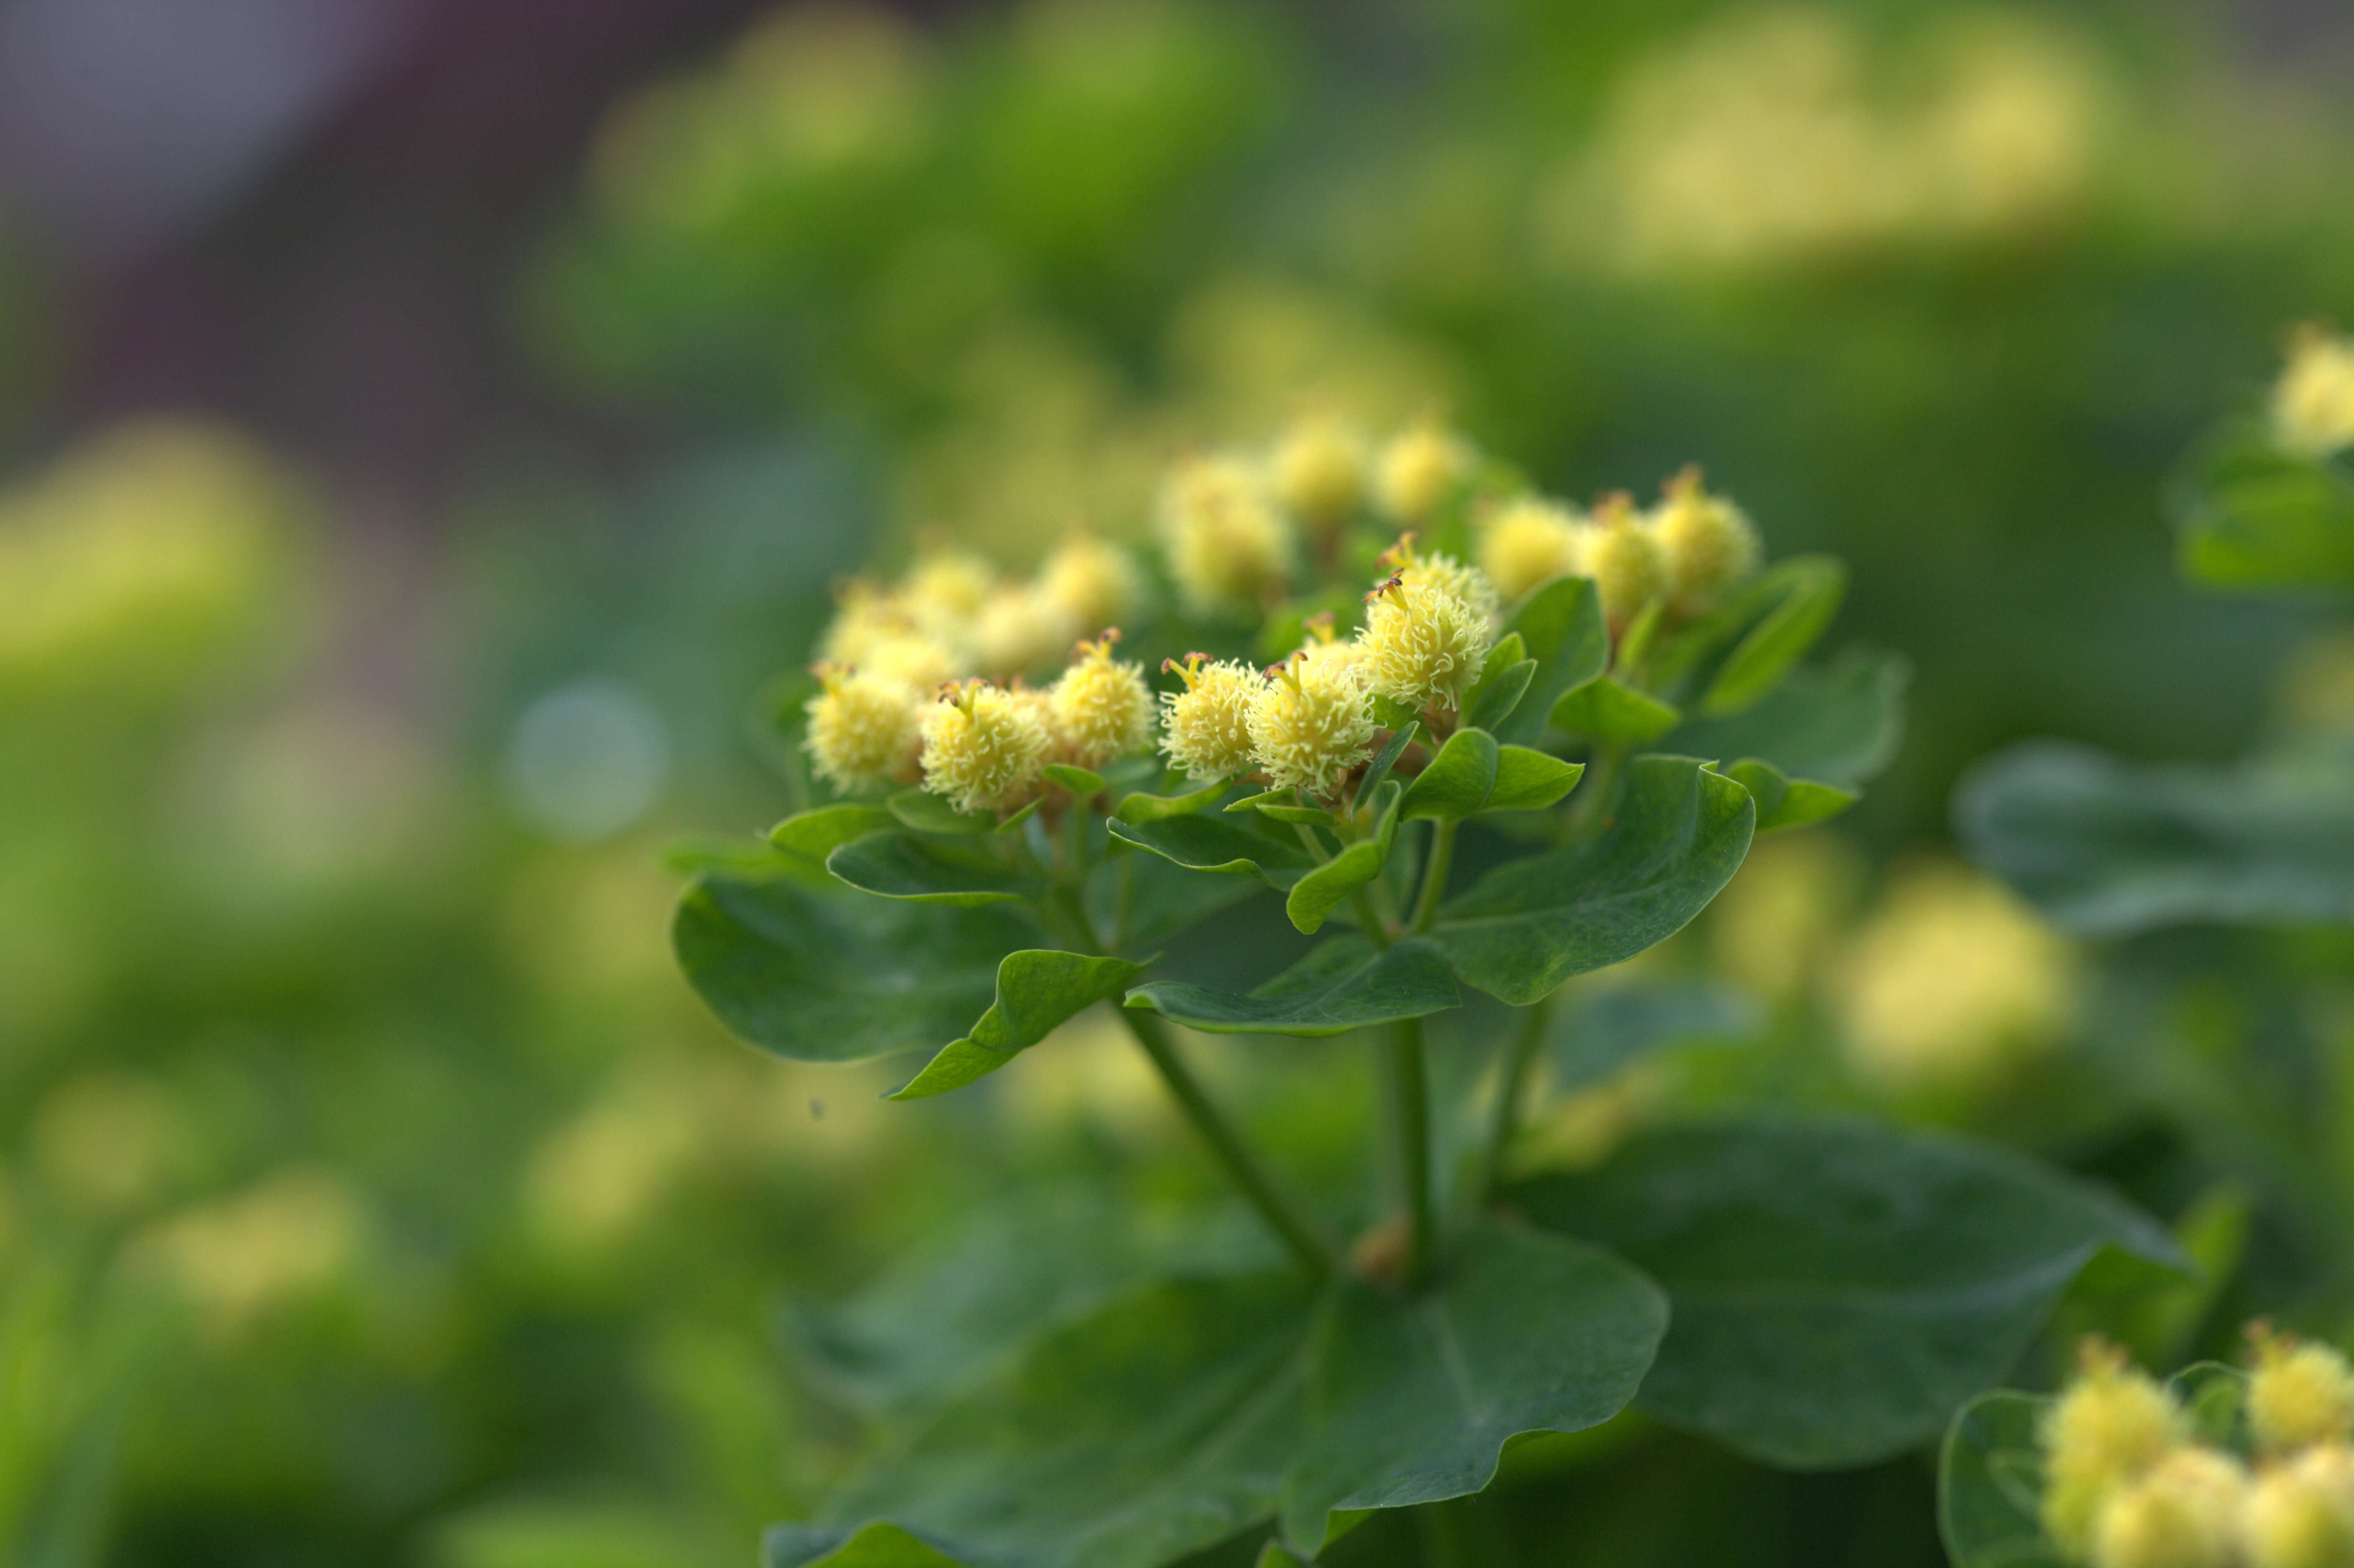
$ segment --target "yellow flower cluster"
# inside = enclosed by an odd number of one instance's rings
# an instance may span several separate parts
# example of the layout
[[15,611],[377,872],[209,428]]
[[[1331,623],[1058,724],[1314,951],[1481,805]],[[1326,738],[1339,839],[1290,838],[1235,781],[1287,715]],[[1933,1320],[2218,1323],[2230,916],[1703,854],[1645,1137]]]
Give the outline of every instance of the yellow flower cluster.
[[1302,651],[1279,666],[1253,700],[1246,716],[1254,758],[1274,789],[1298,789],[1315,798],[1334,798],[1350,771],[1371,758],[1377,727],[1353,668],[1310,661]]
[[2273,390],[2270,410],[2277,440],[2293,450],[2323,457],[2354,445],[2354,340],[2309,324],[2299,331],[2292,344],[2288,362]]
[[2062,1552],[2094,1568],[2345,1568],[2354,1557],[2354,1369],[2331,1347],[2291,1340],[2259,1325],[2251,1330],[2256,1358],[2245,1407],[2260,1456],[2253,1473],[2234,1456],[2190,1439],[2185,1417],[2170,1393],[2126,1363],[2123,1352],[2094,1340],[2085,1343],[2080,1375],[2046,1414],[2039,1435],[2044,1457],[2043,1526]]
[[1387,559],[1397,567],[1394,575],[1369,596],[1365,625],[1361,635],[1363,680],[1368,690],[1418,709],[1434,703],[1447,710],[1458,709],[1467,687],[1477,675],[1491,642],[1495,592],[1483,575],[1444,556],[1416,557],[1409,535]]
[[[935,694],[951,683],[975,676],[1012,677],[1034,669],[1065,652],[1085,630],[1107,626],[1136,606],[1140,591],[1138,569],[1120,548],[1087,534],[1069,536],[1029,581],[1008,580],[984,557],[961,550],[932,550],[895,585],[854,580],[842,593],[838,613],[821,643],[822,691],[807,704],[806,747],[817,774],[843,789],[917,777],[917,740]],[[1092,727],[1078,747],[1093,756],[1103,737]],[[1139,698],[1149,724],[1150,694]]]
[[1201,783],[1226,778],[1248,769],[1253,757],[1248,721],[1250,707],[1267,685],[1263,676],[1248,666],[1231,661],[1210,662],[1205,654],[1192,653],[1184,661],[1166,660],[1162,669],[1180,677],[1183,689],[1161,696],[1164,710],[1161,748],[1172,765]]
[[923,788],[946,798],[960,810],[976,811],[997,809],[1034,781],[1046,760],[1051,736],[1031,695],[973,680],[956,687],[925,711],[921,727]]
[[1730,588],[1756,570],[1762,550],[1755,524],[1736,504],[1706,490],[1697,468],[1689,468],[1667,483],[1658,507],[1640,512],[1623,493],[1605,497],[1588,519],[1563,503],[1535,495],[1519,496],[1490,512],[1481,522],[1480,564],[1505,601],[1515,600],[1557,577],[1580,574],[1593,578],[1613,629],[1622,629],[1655,598],[1680,618],[1703,613]]

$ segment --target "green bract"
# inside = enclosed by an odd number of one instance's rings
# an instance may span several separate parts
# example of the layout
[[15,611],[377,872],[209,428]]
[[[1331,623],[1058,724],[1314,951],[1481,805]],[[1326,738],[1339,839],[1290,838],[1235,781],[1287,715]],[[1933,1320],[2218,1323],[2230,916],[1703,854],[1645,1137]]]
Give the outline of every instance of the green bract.
[[[1514,1436],[1594,1426],[1632,1402],[1770,1462],[1803,1467],[1864,1462],[1923,1441],[2011,1360],[2080,1266],[2108,1245],[2170,1259],[2165,1237],[2115,1204],[2007,1155],[1840,1122],[1716,1120],[1648,1135],[1596,1171],[1502,1186],[1537,1065],[1566,1089],[1597,1083],[1664,1046],[1754,1036],[1758,1009],[1724,988],[1661,980],[1549,1011],[1564,980],[1638,956],[1685,927],[1735,874],[1755,833],[1840,810],[1895,749],[1905,667],[1872,654],[1802,663],[1838,605],[1844,570],[1812,556],[1766,569],[1695,616],[1657,600],[1614,636],[1592,581],[1557,577],[1490,620],[1477,535],[1504,471],[1475,464],[1372,585],[1389,600],[1377,648],[1329,623],[1365,595],[1344,579],[1301,586],[1263,629],[1228,625],[1227,656],[1268,637],[1274,672],[1221,659],[1219,621],[1187,622],[1160,712],[1171,749],[1218,781],[1167,776],[1142,752],[1074,763],[1053,704],[991,696],[987,737],[960,708],[957,789],[1003,789],[993,810],[960,810],[902,780],[788,818],[768,861],[711,861],[679,913],[679,958],[715,1011],[753,1042],[804,1060],[907,1054],[902,1099],[945,1094],[1001,1070],[1056,1072],[1053,1030],[1109,1002],[1259,1222],[1237,1232],[1232,1213],[1153,1229],[1101,1195],[990,1209],[966,1235],[843,1306],[801,1308],[796,1335],[816,1377],[875,1415],[880,1450],[815,1521],[771,1536],[770,1564],[1150,1568],[1254,1530],[1305,1558],[1365,1512],[1458,1498],[1485,1487]],[[1372,1202],[1320,1188],[1301,1198],[1194,1077],[1186,1031],[1265,1041],[1369,1032],[1389,1101],[1390,1190]],[[1477,1074],[1427,1060],[1423,1020],[1438,1013],[1449,1056],[1511,1040],[1491,1113],[1451,1102]],[[1213,602],[1234,560],[1198,540],[1171,560],[1181,605]],[[1472,1120],[1490,1123],[1475,1180],[1443,1180]],[[1090,680],[1134,714],[1141,694],[1094,644]],[[1382,540],[1363,517],[1332,561],[1371,561]],[[1247,468],[1193,469],[1226,507]],[[1122,651],[1160,652],[1150,619],[1131,617]],[[1172,529],[1226,525],[1179,512]]]

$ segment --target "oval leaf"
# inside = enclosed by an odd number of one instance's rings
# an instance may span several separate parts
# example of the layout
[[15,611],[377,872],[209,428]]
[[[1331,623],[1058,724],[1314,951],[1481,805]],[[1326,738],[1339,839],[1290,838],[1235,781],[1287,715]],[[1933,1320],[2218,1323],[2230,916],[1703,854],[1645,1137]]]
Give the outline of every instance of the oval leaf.
[[1046,764],[1042,770],[1044,776],[1079,800],[1088,800],[1105,789],[1107,783],[1101,775],[1090,769],[1066,764]]
[[1451,736],[1432,760],[1406,789],[1400,809],[1404,818],[1458,821],[1477,813],[1487,800],[1498,777],[1499,749],[1495,739],[1483,730],[1463,727]]
[[1376,792],[1374,829],[1368,837],[1348,844],[1331,859],[1300,878],[1291,888],[1286,903],[1287,915],[1297,929],[1310,935],[1320,928],[1333,908],[1381,874],[1388,861],[1400,821],[1401,789],[1393,779]]
[[1791,557],[1760,575],[1746,596],[1747,603],[1762,607],[1762,611],[1716,668],[1697,707],[1703,715],[1712,716],[1739,711],[1766,695],[1811,648],[1829,624],[1844,595],[1848,575],[1845,564],[1829,556]]
[[1758,833],[1808,825],[1834,816],[1854,803],[1857,795],[1815,780],[1788,779],[1771,764],[1753,758],[1745,758],[1723,770],[1726,776],[1744,785],[1756,802]]
[[1129,991],[1126,1005],[1149,1008],[1175,1022],[1206,1032],[1325,1036],[1375,1024],[1426,1015],[1460,1006],[1460,994],[1446,962],[1427,943],[1413,938],[1379,951],[1365,938],[1352,934],[1333,938],[1281,974],[1244,996],[1178,981],[1153,981]]
[[960,910],[810,891],[782,881],[706,874],[687,889],[673,922],[673,946],[684,970],[706,1004],[737,1036],[790,1058],[825,1062],[854,1061],[924,1045],[956,1034],[992,1000],[1000,956],[1034,938],[1027,924],[1000,910]]
[[944,799],[917,787],[896,792],[885,803],[887,810],[906,827],[920,832],[949,834],[991,832],[1000,825],[997,818],[990,813],[960,811]]
[[938,836],[892,832],[873,834],[836,848],[826,857],[826,869],[846,885],[882,897],[968,906],[1016,900],[1037,892],[1036,880],[989,849]]
[[[1490,730],[1508,719],[1516,709],[1532,684],[1538,667],[1536,662],[1522,657],[1486,674],[1463,705],[1464,724]],[[1509,639],[1497,652],[1508,652],[1517,645],[1517,639]]]
[[1896,655],[1851,649],[1829,664],[1794,670],[1781,686],[1737,715],[1688,720],[1668,736],[1664,747],[1682,755],[1724,758],[1753,758],[1766,761],[1789,779],[1804,778],[1848,789],[1880,773],[1894,758],[1902,739],[1903,694],[1910,679],[1910,664]]
[[1684,927],[1721,889],[1742,863],[1752,836],[1755,808],[1746,789],[1689,758],[1642,756],[1629,765],[1617,811],[1606,832],[1592,842],[1504,863],[1443,907],[1432,935],[1462,980],[1514,1005],[1529,1005],[1574,975],[1629,959]]
[[2171,493],[2180,536],[2180,561],[2187,575],[2211,585],[2229,588],[2354,588],[2354,477],[2338,464],[2283,450],[2264,429],[2228,428],[2194,452]]
[[1172,797],[1161,797],[1140,792],[1129,794],[1119,803],[1114,815],[1120,821],[1132,823],[1161,820],[1168,817],[1192,814],[1204,810],[1217,801],[1229,789],[1228,781],[1222,779],[1182,795]]
[[1569,734],[1598,744],[1634,747],[1646,746],[1675,726],[1681,715],[1677,709],[1645,693],[1635,690],[1606,675],[1589,682],[1562,696],[1553,709],[1552,723]]
[[1585,770],[1584,765],[1569,763],[1532,748],[1509,745],[1499,747],[1495,782],[1480,810],[1484,812],[1543,810],[1552,806],[1574,789]]
[[1112,821],[1108,828],[1113,837],[1190,869],[1232,874],[1257,875],[1276,886],[1286,886],[1320,863],[1291,828],[1267,821],[1256,810],[1240,813],[1187,814],[1136,822]]
[[2106,1245],[2179,1267],[2172,1240],[2149,1219],[2056,1172],[1995,1148],[1844,1121],[1755,1117],[1668,1129],[1640,1138],[1592,1173],[1538,1177],[1511,1189],[1506,1202],[1537,1222],[1614,1248],[1661,1282],[1673,1304],[1673,1326],[1642,1395],[1644,1405],[1671,1424],[1711,1436],[1749,1457],[1793,1468],[1846,1467],[1874,1462],[1935,1436],[1963,1401],[2006,1376],[2078,1271]]
[[1585,577],[1563,577],[1541,587],[1520,604],[1506,623],[1505,632],[1521,636],[1526,656],[1537,663],[1528,687],[1511,714],[1491,727],[1500,742],[1532,744],[1538,740],[1562,695],[1601,676],[1609,665],[1610,647],[1607,629],[1594,583]]
[[800,812],[779,822],[769,832],[769,842],[778,849],[821,866],[834,848],[869,834],[892,828],[896,819],[884,807],[842,804]]
[[998,965],[995,1000],[966,1035],[947,1044],[910,1082],[886,1097],[898,1101],[924,1097],[964,1086],[991,1073],[1087,1007],[1120,994],[1144,972],[1144,966],[1115,958],[1104,958],[1051,949],[1027,949],[1008,954]]
[[1360,781],[1352,801],[1352,810],[1361,810],[1369,803],[1381,784],[1388,779],[1396,762],[1406,747],[1419,734],[1419,721],[1409,720],[1405,726],[1395,731],[1368,766]]

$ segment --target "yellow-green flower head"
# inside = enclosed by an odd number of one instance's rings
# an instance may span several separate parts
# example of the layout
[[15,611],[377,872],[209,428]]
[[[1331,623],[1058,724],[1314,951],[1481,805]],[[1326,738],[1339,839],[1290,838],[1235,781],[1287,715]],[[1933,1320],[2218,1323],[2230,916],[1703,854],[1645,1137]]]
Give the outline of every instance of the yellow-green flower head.
[[2354,444],[2354,340],[2310,324],[2299,330],[2291,345],[2289,360],[2272,394],[2272,421],[2278,440],[2292,450],[2320,457]]
[[901,584],[898,598],[919,624],[928,628],[940,624],[956,626],[971,618],[999,584],[1000,574],[990,559],[967,549],[937,546],[921,555]]
[[1179,676],[1184,686],[1181,691],[1162,694],[1163,731],[1161,747],[1172,765],[1201,782],[1246,772],[1253,761],[1248,717],[1252,705],[1266,688],[1266,680],[1256,669],[1234,661],[1210,662],[1205,654],[1189,653],[1183,661],[1166,660],[1161,668]]
[[1076,532],[1066,537],[1041,567],[1036,588],[1045,602],[1082,628],[1117,624],[1136,608],[1140,591],[1137,567],[1126,551],[1089,532]]
[[1311,665],[1299,653],[1275,670],[1248,709],[1247,725],[1254,758],[1276,789],[1299,789],[1316,798],[1334,798],[1352,770],[1371,758],[1376,728],[1363,689],[1350,671]]
[[1477,457],[1469,442],[1439,422],[1425,418],[1389,440],[1379,455],[1376,472],[1377,499],[1384,514],[1401,524],[1425,524],[1469,477]]
[[2340,1442],[2308,1448],[2289,1460],[2263,1469],[2248,1488],[2241,1516],[2241,1551],[2245,1568],[2344,1568],[2354,1563],[2354,1449]]
[[1331,414],[1312,414],[1296,420],[1277,443],[1270,460],[1272,484],[1280,503],[1322,533],[1352,517],[1363,504],[1368,483],[1369,445],[1362,430],[1351,421]]
[[1173,468],[1163,482],[1157,512],[1171,575],[1188,608],[1198,613],[1257,605],[1282,589],[1295,546],[1291,526],[1256,467],[1235,456],[1214,455],[1189,458]]
[[1585,571],[1594,579],[1606,620],[1614,630],[1623,630],[1648,603],[1665,595],[1668,589],[1667,566],[1658,538],[1635,510],[1630,497],[1621,493],[1606,496],[1594,513],[1593,528],[1585,545]]
[[856,667],[862,673],[898,682],[919,698],[928,697],[942,685],[969,673],[955,652],[932,639],[912,633],[882,636],[871,641]]
[[838,587],[836,613],[820,641],[819,654],[825,662],[863,665],[875,646],[882,641],[923,634],[913,615],[897,595],[865,578],[854,578]]
[[[1483,610],[1447,585],[1462,579],[1463,569],[1444,556],[1414,562],[1409,537],[1397,549],[1406,562],[1369,596],[1365,624],[1357,640],[1363,650],[1362,675],[1367,689],[1417,708],[1434,701],[1443,709],[1459,708],[1462,694],[1478,673],[1493,640],[1490,620]],[[1486,586],[1480,577],[1471,588]]]
[[1076,658],[1048,691],[1050,718],[1055,740],[1068,761],[1091,768],[1116,758],[1145,750],[1150,745],[1154,703],[1139,665],[1113,661],[1110,651],[1119,633],[1111,628],[1097,640],[1079,646]]
[[978,681],[970,681],[945,694],[924,712],[921,734],[922,788],[946,798],[961,810],[995,810],[1034,782],[1046,757],[1050,738],[1029,694],[1018,694]]
[[1084,626],[1065,606],[1031,585],[1006,585],[991,592],[970,624],[969,637],[974,668],[988,676],[1000,679],[1040,668],[1069,648]]
[[2081,1349],[2081,1374],[2044,1414],[2038,1429],[2044,1459],[2041,1518],[2046,1533],[2071,1558],[2084,1558],[2103,1506],[2112,1493],[2179,1446],[2185,1436],[2183,1417],[2169,1393],[2150,1377],[2129,1365],[2120,1350],[2091,1340]]
[[816,773],[845,790],[896,779],[903,780],[912,776],[924,711],[922,695],[896,679],[828,663],[818,668],[823,689],[803,706],[808,720],[803,745]]
[[1332,613],[1326,611],[1309,617],[1304,627],[1308,637],[1295,655],[1307,666],[1332,673],[1344,673],[1363,685],[1364,645],[1354,639],[1341,640],[1336,636]]
[[1487,520],[1480,539],[1479,564],[1505,602],[1515,602],[1543,584],[1560,577],[1580,575],[1584,569],[1585,527],[1569,507],[1534,494],[1517,497],[1504,504]]
[[2248,1477],[2236,1460],[2210,1447],[2187,1446],[2169,1453],[2140,1475],[2115,1489],[2100,1506],[2090,1543],[2091,1568],[2230,1568],[2238,1542]]
[[1382,556],[1382,563],[1410,586],[1428,585],[1460,599],[1484,620],[1495,620],[1500,608],[1500,599],[1495,585],[1486,573],[1446,554],[1419,555],[1414,548],[1414,534],[1409,531]]
[[2346,1356],[2331,1346],[2275,1332],[2260,1323],[2250,1330],[2256,1358],[2247,1391],[2246,1409],[2252,1433],[2260,1447],[2278,1454],[2322,1443],[2344,1443],[2354,1438],[2354,1372]]
[[1652,515],[1652,529],[1662,556],[1670,600],[1680,614],[1698,614],[1711,608],[1724,590],[1755,571],[1762,550],[1755,525],[1740,507],[1706,491],[1697,466],[1688,468],[1666,485],[1663,500]]

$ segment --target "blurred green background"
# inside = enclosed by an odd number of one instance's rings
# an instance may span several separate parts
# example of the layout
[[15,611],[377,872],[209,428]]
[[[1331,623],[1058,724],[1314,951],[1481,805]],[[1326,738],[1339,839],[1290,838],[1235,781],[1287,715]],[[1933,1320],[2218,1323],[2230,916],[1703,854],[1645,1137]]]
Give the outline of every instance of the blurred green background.
[[[2354,312],[2354,25],[2332,4],[1386,4],[1075,0],[1000,5],[408,0],[15,0],[0,16],[0,1554],[24,1564],[663,1568],[739,1563],[857,1457],[856,1425],[790,1369],[781,1304],[846,1289],[993,1192],[1066,1177],[1182,1203],[1208,1178],[1118,1043],[1083,1020],[1052,1052],[960,1097],[878,1107],[889,1074],[764,1060],[705,1017],[669,962],[667,845],[761,830],[791,804],[756,694],[805,655],[838,577],[949,536],[1026,565],[1076,521],[1135,538],[1165,460],[1320,408],[1385,427],[1436,408],[1561,494],[1649,487],[1693,460],[1757,516],[1774,554],[1832,549],[1856,568],[1841,636],[1903,652],[1916,671],[1900,762],[1834,827],[1770,844],[1669,963],[1709,964],[1776,1005],[1764,1049],[1562,1100],[1553,1132],[1575,1160],[1679,1094],[1809,1097],[1971,1126],[2117,1176],[2173,1220],[2234,1171],[2230,1158],[2091,1086],[2087,962],[1945,859],[1946,794],[1970,760],[2018,736],[2065,734],[2140,757],[2228,758],[2305,704],[2354,705],[2320,605],[2197,594],[2175,582],[2158,493],[2196,431],[2261,394],[2293,322]],[[1790,1478],[1627,1422],[1602,1437],[1522,1449],[1490,1521],[1535,1563],[1935,1563],[1926,1465]],[[1268,1067],[1226,1044],[1204,1064],[1311,1169],[1340,1165],[1365,1086],[1320,1046]],[[1961,1036],[2049,1035],[2060,1063],[1987,1088],[1907,1075],[1924,1009]],[[2290,941],[2233,953],[2274,975],[2344,974],[2342,955]],[[2130,954],[2159,976],[2206,973],[2218,938]],[[1370,1527],[1341,1555],[1372,1563],[1404,1547]],[[2275,1277],[2326,1268],[2285,1243]]]

